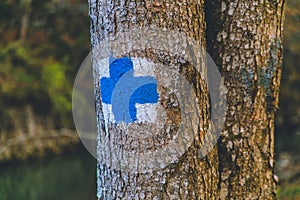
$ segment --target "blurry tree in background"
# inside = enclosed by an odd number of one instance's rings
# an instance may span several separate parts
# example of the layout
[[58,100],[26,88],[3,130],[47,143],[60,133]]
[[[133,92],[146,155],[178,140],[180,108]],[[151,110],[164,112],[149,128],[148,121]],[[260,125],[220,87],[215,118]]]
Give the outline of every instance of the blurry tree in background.
[[52,1],[28,0],[4,0],[0,2],[0,36],[1,40],[0,45],[0,107],[1,111],[0,116],[0,132],[14,131],[19,126],[16,122],[16,118],[21,114],[17,111],[13,112],[10,108],[18,108],[21,110],[26,106],[32,107],[34,111],[34,115],[45,116],[47,120],[54,121],[50,126],[53,128],[68,127],[73,127],[71,112],[71,102],[72,84],[81,62],[88,51],[89,47],[89,40],[88,30],[89,23],[87,15],[87,2],[78,0]]
[[277,119],[277,143],[279,150],[287,150],[296,152],[300,150],[299,141],[300,143],[300,74],[300,0],[287,0],[286,16],[286,20],[284,31],[284,42],[285,46],[284,51],[284,61],[283,68],[282,85],[280,93],[280,107]]
[[87,2],[78,0],[49,1],[33,0],[1,0],[0,6],[0,83],[0,161],[15,159],[25,159],[31,156],[37,156],[41,157],[48,152],[60,153],[65,146],[72,147],[73,142],[78,141],[75,132],[67,129],[74,129],[71,108],[72,86],[78,69],[83,59],[89,51],[89,21],[87,13]]

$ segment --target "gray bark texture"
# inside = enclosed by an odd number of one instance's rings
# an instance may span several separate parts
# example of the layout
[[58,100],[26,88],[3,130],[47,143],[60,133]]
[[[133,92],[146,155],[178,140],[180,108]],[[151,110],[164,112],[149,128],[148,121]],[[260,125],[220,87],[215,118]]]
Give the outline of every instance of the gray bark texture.
[[[145,0],[89,0],[89,13],[91,20],[91,42],[93,48],[115,37],[118,32],[155,25],[161,28],[183,32],[203,46],[208,46],[208,50],[219,67],[225,80],[225,85],[228,89],[226,122],[218,145],[204,158],[197,157],[203,139],[207,134],[210,115],[209,108],[208,88],[204,77],[199,77],[190,64],[178,62],[178,58],[167,55],[168,53],[151,49],[126,53],[122,56],[145,57],[155,62],[168,63],[172,68],[177,69],[182,73],[193,87],[198,99],[198,112],[200,116],[199,120],[191,119],[192,124],[198,126],[198,132],[192,145],[178,161],[159,171],[140,173],[133,173],[115,170],[106,166],[99,158],[97,175],[98,185],[98,199],[183,199],[275,199],[276,185],[274,178],[274,117],[277,106],[281,72],[282,48],[283,0],[272,1],[238,0],[234,1],[226,0],[208,0],[204,8],[204,0],[163,0],[159,1]],[[159,149],[161,139],[167,140],[167,135],[172,135],[178,125],[178,108],[169,104],[172,98],[172,94],[168,94],[163,88],[158,88],[162,94],[160,102],[167,112],[166,120],[171,122],[163,133],[159,133],[152,141],[141,141],[126,135],[122,129],[113,125],[108,126],[103,120],[99,84],[99,74],[95,73],[95,95],[99,137],[121,138],[125,148],[141,152],[150,149]],[[172,41],[169,45],[176,49],[176,42]]]
[[217,65],[221,67],[222,75],[225,79],[225,84],[228,90],[227,99],[228,108],[225,126],[219,142],[220,199],[274,199],[276,195],[276,186],[274,174],[274,118],[275,112],[278,107],[278,98],[281,74],[282,58],[283,20],[284,0],[234,0],[214,0],[206,2],[207,35],[208,51],[212,56]]

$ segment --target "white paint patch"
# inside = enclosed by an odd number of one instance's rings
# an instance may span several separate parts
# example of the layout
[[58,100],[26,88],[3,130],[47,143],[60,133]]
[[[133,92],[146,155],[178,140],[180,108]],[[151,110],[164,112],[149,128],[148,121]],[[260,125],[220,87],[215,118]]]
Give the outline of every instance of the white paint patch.
[[[149,103],[145,104],[137,104],[135,105],[137,110],[137,122],[139,123],[143,122],[144,123],[158,123],[156,122],[157,118],[157,115],[158,103],[152,104]],[[133,63],[134,77],[148,76],[155,77],[154,69],[155,65],[153,62],[147,59],[143,58],[131,58],[131,59]],[[104,58],[106,59],[96,60],[94,61],[98,67],[100,78],[108,78],[110,77],[109,70],[109,58]],[[105,122],[109,122],[114,123],[116,122],[115,119],[112,109],[112,105],[110,104],[102,103],[102,108]]]
[[155,77],[154,70],[155,64],[151,61],[144,58],[132,58],[133,65],[134,71],[134,75],[135,77],[144,76],[150,76]]
[[101,78],[105,77],[109,78],[110,77],[109,72],[109,58],[103,58],[105,59],[97,60],[96,59],[96,64],[99,70],[100,79]]
[[110,122],[114,123],[115,121],[115,120],[112,110],[112,106],[113,105],[109,104],[102,103],[103,108],[102,106],[102,108],[105,122]]
[[[157,118],[157,105],[159,104],[153,104],[147,103],[149,104],[135,104],[137,111],[137,122],[140,123],[142,122],[155,123],[155,122]],[[134,75],[135,77],[146,76],[150,76],[155,77],[154,69],[155,65],[153,62],[145,58],[132,58],[133,65],[134,71]]]
[[157,108],[158,104],[135,104],[137,111],[137,122],[141,123],[142,122],[155,123],[157,116]]
[[[136,104],[137,114],[137,122],[139,123],[143,122],[144,123],[148,122],[149,123],[155,123],[157,118],[157,108],[158,104]],[[115,123],[114,115],[113,114],[112,109],[112,105],[103,103],[103,109],[102,107],[104,118],[104,119],[106,122],[110,122]]]

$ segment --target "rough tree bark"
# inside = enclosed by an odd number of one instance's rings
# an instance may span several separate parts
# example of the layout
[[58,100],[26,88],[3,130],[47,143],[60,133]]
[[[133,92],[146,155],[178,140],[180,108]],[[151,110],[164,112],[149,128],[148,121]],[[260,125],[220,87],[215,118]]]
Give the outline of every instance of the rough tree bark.
[[219,141],[220,199],[274,199],[276,195],[276,176],[274,176],[274,118],[275,112],[278,107],[278,100],[281,72],[282,58],[283,20],[284,0],[215,0],[206,2],[207,36],[208,50],[217,64],[221,69],[228,91],[227,100],[228,110],[224,130]]
[[[283,0],[272,1],[268,0],[252,1],[208,0],[206,7],[207,35],[205,39],[204,0],[163,0],[158,2],[149,0],[89,0],[89,9],[91,20],[91,34],[92,48],[114,37],[118,31],[123,31],[155,25],[159,27],[183,32],[205,46],[207,37],[209,52],[222,71],[228,91],[228,105],[226,123],[218,147],[214,149],[206,157],[201,159],[196,156],[202,139],[202,135],[206,135],[209,118],[209,104],[206,86],[202,79],[195,74],[189,65],[176,62],[176,58],[167,58],[154,50],[131,52],[123,56],[132,56],[145,57],[158,62],[166,62],[180,69],[194,87],[199,101],[199,112],[202,117],[198,123],[200,131],[200,124],[205,124],[201,127],[202,133],[198,132],[194,143],[178,162],[171,165],[160,171],[152,173],[129,173],[116,171],[106,166],[99,159],[98,166],[98,199],[274,199],[276,190],[273,170],[274,166],[274,116],[278,103],[278,93],[280,81],[282,56],[282,38]],[[101,101],[99,87],[99,74],[96,73],[96,98],[99,133],[103,138],[110,134],[128,137],[115,127],[108,129],[101,117]],[[150,143],[151,148],[159,147],[155,140]],[[162,105],[170,99],[170,95],[160,101]],[[127,147],[134,149],[136,144],[130,143]],[[139,146],[142,152],[148,147]],[[169,111],[176,113],[173,106]],[[173,129],[169,129],[171,135]]]
[[[209,105],[207,87],[203,79],[199,77],[190,64],[180,63],[177,58],[173,57],[166,52],[160,52],[153,49],[149,49],[145,51],[130,52],[122,56],[141,57],[145,57],[155,62],[168,63],[169,66],[179,70],[193,86],[199,100],[198,112],[202,119],[190,119],[191,122],[198,127],[198,135],[192,145],[177,163],[174,163],[161,170],[150,173],[129,173],[112,169],[99,160],[98,165],[98,199],[209,199],[218,196],[218,161],[214,158],[218,155],[215,147],[206,158],[202,159],[198,158],[200,143],[208,128],[209,115],[208,110]],[[91,20],[91,32],[92,48],[116,36],[117,32],[127,31],[147,27],[154,25],[161,28],[166,28],[170,30],[179,30],[195,40],[201,45],[205,45],[204,0],[173,1],[165,0],[157,2],[145,0],[133,1],[109,0],[96,1],[89,0],[89,8]],[[103,121],[99,87],[99,75],[95,71],[96,90],[97,118],[100,135],[100,139],[106,137],[112,137],[124,138],[125,148],[136,150],[136,145],[139,147],[138,152],[142,152],[151,149],[155,150],[162,146],[161,141],[154,139],[151,141],[141,141],[127,142],[134,139],[124,133],[125,131],[113,125],[108,130],[106,122]],[[166,94],[160,97],[160,102],[168,114],[165,120],[173,123],[168,124],[164,132],[157,135],[153,138],[161,138],[164,140],[168,139],[166,135],[172,135],[178,126],[176,106],[170,105],[172,94]],[[175,41],[170,41],[168,45],[172,48],[178,48]],[[161,94],[168,93],[162,88],[158,88]],[[159,71],[156,76],[160,76]],[[92,66],[96,68],[101,66]]]

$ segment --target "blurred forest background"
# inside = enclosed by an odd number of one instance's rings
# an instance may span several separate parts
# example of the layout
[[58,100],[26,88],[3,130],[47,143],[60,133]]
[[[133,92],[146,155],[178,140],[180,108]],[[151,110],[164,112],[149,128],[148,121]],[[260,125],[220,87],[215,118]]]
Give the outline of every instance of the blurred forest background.
[[[72,115],[72,89],[74,80],[81,63],[89,52],[90,45],[89,38],[89,22],[87,1],[77,0],[0,0],[0,7],[0,167],[0,199],[74,199],[78,199],[80,193],[83,193],[80,199],[94,199],[90,195],[95,193],[95,161],[84,149],[75,132]],[[300,0],[287,0],[288,5],[286,10],[284,62],[280,101],[280,109],[277,115],[276,126],[276,154],[277,159],[276,172],[279,177],[279,199],[300,199],[300,74]],[[74,178],[74,173],[79,175]]]

